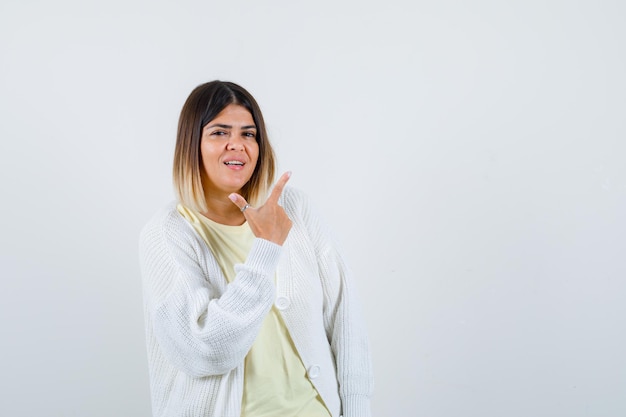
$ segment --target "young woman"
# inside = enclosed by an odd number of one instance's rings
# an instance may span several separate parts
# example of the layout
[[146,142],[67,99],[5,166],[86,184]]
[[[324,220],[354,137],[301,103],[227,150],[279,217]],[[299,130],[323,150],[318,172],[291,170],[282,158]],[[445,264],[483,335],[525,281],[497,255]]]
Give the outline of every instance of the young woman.
[[242,87],[230,82],[213,81],[194,88],[184,105],[180,116],[174,160],[174,182],[178,200],[157,213],[143,229],[140,239],[140,254],[143,279],[147,345],[154,417],[212,416],[223,417],[337,417],[369,417],[372,379],[367,337],[348,271],[328,231],[302,193],[286,185],[291,173],[283,174],[269,193],[275,170],[273,151],[268,139],[262,114],[254,98]]

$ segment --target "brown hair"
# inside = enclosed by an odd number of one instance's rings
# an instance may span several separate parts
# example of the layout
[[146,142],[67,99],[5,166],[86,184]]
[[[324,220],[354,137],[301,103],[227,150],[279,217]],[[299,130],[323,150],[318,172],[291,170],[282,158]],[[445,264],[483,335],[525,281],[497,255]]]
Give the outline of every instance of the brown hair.
[[251,179],[244,186],[241,191],[242,196],[252,204],[257,204],[259,198],[263,197],[273,181],[275,170],[275,159],[273,150],[269,142],[263,117],[260,108],[252,95],[242,87],[234,83],[215,80],[198,86],[191,93],[182,108],[179,120],[173,167],[173,180],[176,193],[181,203],[203,214],[207,211],[206,199],[202,185],[202,159],[200,149],[203,128],[226,107],[231,104],[241,105],[250,112],[257,129],[257,135],[256,139],[259,147],[259,157]]

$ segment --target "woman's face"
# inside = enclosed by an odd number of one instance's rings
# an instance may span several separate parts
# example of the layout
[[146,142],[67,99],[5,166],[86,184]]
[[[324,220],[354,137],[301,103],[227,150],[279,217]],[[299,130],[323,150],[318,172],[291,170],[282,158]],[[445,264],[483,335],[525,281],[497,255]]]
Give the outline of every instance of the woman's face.
[[239,192],[250,179],[255,169],[259,154],[259,147],[257,141],[257,130],[251,114],[245,107],[235,104],[231,104],[226,107],[212,120],[203,128],[201,142],[201,153],[204,170],[203,175],[203,186],[205,195],[227,195],[234,192]]

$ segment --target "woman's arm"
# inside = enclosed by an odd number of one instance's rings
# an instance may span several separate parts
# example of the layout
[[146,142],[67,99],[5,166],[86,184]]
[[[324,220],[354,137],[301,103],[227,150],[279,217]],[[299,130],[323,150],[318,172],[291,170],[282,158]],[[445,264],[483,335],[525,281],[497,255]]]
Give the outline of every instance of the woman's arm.
[[256,239],[245,263],[235,267],[236,279],[228,285],[222,275],[208,277],[209,271],[219,271],[219,266],[203,245],[200,239],[178,213],[170,212],[165,217],[149,223],[141,234],[140,245],[141,266],[144,283],[144,297],[159,347],[170,363],[190,376],[199,377],[226,373],[241,364],[255,339],[264,318],[271,307],[275,292],[273,278],[281,251],[280,246],[263,239]]
[[304,195],[290,189],[290,198],[300,201],[301,214],[316,252],[324,300],[323,310],[326,333],[335,357],[340,394],[344,417],[358,416],[363,417],[371,416],[370,399],[373,387],[372,369],[367,331],[352,279],[351,272],[345,263],[331,232]]

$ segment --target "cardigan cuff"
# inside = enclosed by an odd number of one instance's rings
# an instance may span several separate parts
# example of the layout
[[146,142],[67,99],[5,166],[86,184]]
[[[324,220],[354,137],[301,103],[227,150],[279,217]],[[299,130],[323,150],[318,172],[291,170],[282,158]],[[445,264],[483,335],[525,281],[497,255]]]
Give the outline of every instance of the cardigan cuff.
[[261,274],[273,280],[274,275],[278,265],[282,251],[282,246],[261,238],[256,238],[251,248],[244,265],[250,270]]
[[371,417],[371,411],[370,400],[368,396],[364,395],[351,395],[343,398],[342,409],[343,407],[343,417]]

